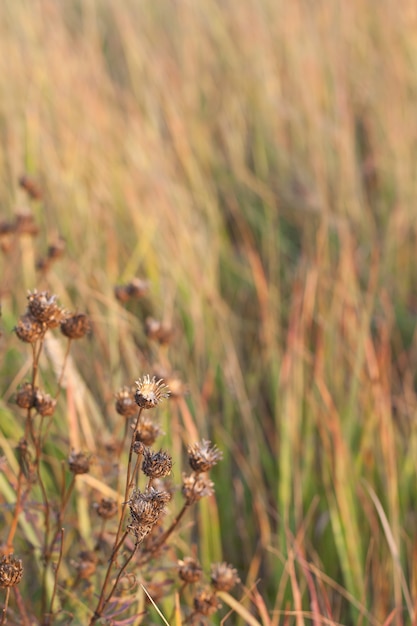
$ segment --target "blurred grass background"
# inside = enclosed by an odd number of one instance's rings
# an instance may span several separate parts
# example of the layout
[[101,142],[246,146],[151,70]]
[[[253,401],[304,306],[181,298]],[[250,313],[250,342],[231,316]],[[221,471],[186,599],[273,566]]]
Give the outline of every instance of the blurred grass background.
[[[138,348],[143,342],[143,307],[132,305],[123,310],[113,297],[113,287],[138,275],[151,281],[151,312],[178,329],[169,360],[190,388],[186,401],[200,435],[214,439],[226,457],[215,473],[218,511],[202,508],[199,520],[201,546],[208,562],[223,549],[223,557],[235,565],[248,588],[256,585],[270,613],[271,623],[416,624],[417,571],[416,512],[417,417],[416,384],[417,72],[417,6],[409,0],[341,1],[217,0],[139,2],[135,0],[17,0],[0,4],[0,199],[4,220],[28,202],[17,182],[23,171],[39,178],[45,199],[34,207],[42,236],[3,258],[3,413],[16,380],[16,363],[24,372],[25,364],[10,331],[24,305],[27,288],[42,287],[32,268],[32,259],[60,234],[66,239],[67,257],[55,265],[46,283],[64,305],[89,311],[95,327],[91,342],[75,348],[84,405],[82,437],[89,441],[87,422],[112,431],[112,395],[119,386],[143,374]],[[168,413],[163,426],[174,442],[188,436],[178,424],[171,433]]]

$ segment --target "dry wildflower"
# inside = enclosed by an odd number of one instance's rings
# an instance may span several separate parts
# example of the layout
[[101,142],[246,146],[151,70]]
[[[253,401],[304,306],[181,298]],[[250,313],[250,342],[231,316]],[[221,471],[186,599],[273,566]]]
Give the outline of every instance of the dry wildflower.
[[69,468],[72,473],[76,475],[88,473],[90,466],[90,456],[82,452],[76,453],[72,451],[68,459]]
[[112,518],[116,515],[118,511],[118,507],[117,503],[114,499],[110,498],[103,498],[98,502],[93,505],[96,510],[97,514],[103,519],[107,520]]
[[34,200],[38,200],[42,198],[42,191],[38,182],[32,177],[28,175],[24,174],[19,179],[19,184],[26,192],[30,198]]
[[236,584],[240,583],[240,579],[238,575],[237,570],[230,565],[225,562],[220,563],[216,563],[211,565],[211,573],[210,580],[212,585],[216,591],[223,591],[227,592],[231,590]]
[[8,587],[12,587],[20,583],[23,575],[23,569],[22,560],[14,558],[12,555],[6,555],[1,557],[0,562],[0,587],[4,588]]
[[16,403],[20,408],[28,409],[32,408],[35,404],[35,400],[36,388],[34,389],[32,384],[28,382],[24,382],[18,389],[16,393]]
[[178,574],[181,579],[185,582],[189,584],[197,582],[202,578],[202,568],[199,562],[195,558],[191,557],[186,557],[182,560],[178,560]]
[[209,616],[214,614],[222,606],[218,599],[215,593],[209,588],[205,588],[199,590],[196,594],[193,600],[194,610],[199,614],[205,616]]
[[155,424],[149,417],[145,416],[141,418],[135,434],[135,442],[140,442],[147,446],[152,446],[157,438],[164,433],[159,425]]
[[34,406],[39,414],[45,417],[54,415],[55,410],[57,401],[48,394],[36,388],[34,402]]
[[90,550],[86,550],[80,552],[78,556],[79,561],[75,562],[74,564],[77,570],[78,578],[81,579],[88,579],[95,573],[98,561],[97,556],[95,552]]
[[152,487],[143,492],[138,489],[134,490],[128,502],[132,520],[127,529],[134,534],[138,543],[143,540],[146,536],[150,532],[165,510],[166,505],[172,497],[167,491],[160,491]]
[[144,452],[144,459],[142,465],[142,470],[144,474],[150,478],[162,478],[167,476],[171,473],[173,464],[171,455],[164,451],[154,452],[146,448]]
[[163,398],[167,398],[169,395],[169,390],[162,380],[157,380],[154,376],[151,380],[149,375],[145,375],[143,378],[136,381],[137,388],[135,394],[135,403],[142,408],[150,409],[156,407]]
[[134,278],[128,284],[116,286],[114,289],[114,293],[117,300],[121,302],[126,302],[131,299],[139,299],[143,297],[148,292],[149,288],[149,282],[138,278]]
[[211,496],[214,492],[214,483],[206,477],[194,474],[188,475],[183,474],[182,492],[187,504],[189,505],[194,503],[201,499],[201,498]]
[[23,211],[20,213],[16,214],[13,229],[14,232],[19,235],[25,235],[34,236],[38,235],[39,231],[39,227],[36,225],[33,214],[27,211]]
[[17,324],[14,329],[18,338],[22,341],[28,343],[32,344],[41,339],[42,339],[47,329],[44,323],[37,320],[30,314],[25,314],[20,317]]
[[68,338],[73,340],[82,338],[90,331],[91,327],[89,319],[86,314],[81,313],[79,314],[75,314],[69,315],[61,322],[60,327],[61,332]]
[[191,467],[197,474],[200,473],[209,471],[218,461],[222,459],[222,452],[214,445],[209,441],[204,439],[200,442],[189,445],[187,450],[189,463]]
[[118,413],[126,418],[129,418],[137,414],[138,409],[135,400],[135,391],[133,387],[124,386],[119,390],[115,396],[116,400],[115,406],[117,413]]
[[65,313],[63,309],[56,304],[56,295],[50,295],[47,291],[39,292],[35,290],[28,293],[28,307],[30,315],[38,321],[45,324],[47,328],[57,328],[65,317]]
[[173,330],[171,326],[165,323],[158,321],[151,317],[147,317],[145,321],[145,333],[149,339],[157,341],[161,344],[166,344],[170,343],[173,337]]

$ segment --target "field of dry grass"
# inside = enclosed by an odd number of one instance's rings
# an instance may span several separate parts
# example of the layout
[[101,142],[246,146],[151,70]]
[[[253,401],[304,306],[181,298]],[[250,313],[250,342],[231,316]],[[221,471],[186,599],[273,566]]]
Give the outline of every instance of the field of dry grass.
[[[173,535],[168,551],[146,573],[135,553],[98,623],[161,624],[164,619],[150,603],[144,617],[143,582],[170,625],[202,623],[205,615],[193,605],[193,589],[180,593],[172,563],[192,554],[208,573],[212,564],[225,561],[237,569],[241,582],[231,591],[217,591],[224,607],[206,623],[247,624],[399,626],[417,623],[417,484],[416,288],[417,176],[417,8],[411,0],[341,1],[225,0],[122,0],[17,0],[0,4],[0,226],[2,303],[0,437],[0,539],[7,555],[11,526],[14,552],[25,568],[21,584],[0,591],[9,594],[8,624],[89,624],[96,608],[118,524],[103,535],[93,503],[123,493],[129,446],[110,456],[127,434],[113,404],[116,391],[143,376],[163,373],[180,391],[155,409],[164,434],[156,448],[170,449],[174,460],[172,483],[179,484],[187,465],[186,446],[204,437],[223,451],[223,459],[210,472],[216,495],[198,502]],[[13,333],[33,289],[56,294],[61,307],[90,317],[91,334],[74,343],[66,360],[66,338],[49,330],[39,355]],[[51,396],[59,392],[54,416],[47,423],[48,436],[38,438],[30,418],[15,404],[16,390],[33,375],[34,363],[38,382]],[[93,455],[90,471],[71,484],[66,460],[72,449]],[[96,570],[79,582],[80,551],[94,550],[99,538],[105,545]],[[45,510],[66,530],[45,562]],[[15,452],[26,435],[36,476],[32,487]],[[148,282],[141,298],[115,298],[115,290],[136,278]],[[39,231],[36,237],[16,222],[16,216],[30,213]],[[40,268],[50,245],[60,246],[65,242],[61,256]],[[159,321],[169,337],[153,336],[145,322],[150,317]],[[168,527],[182,503],[177,490],[165,523]],[[40,198],[30,197],[23,173],[40,187]]]

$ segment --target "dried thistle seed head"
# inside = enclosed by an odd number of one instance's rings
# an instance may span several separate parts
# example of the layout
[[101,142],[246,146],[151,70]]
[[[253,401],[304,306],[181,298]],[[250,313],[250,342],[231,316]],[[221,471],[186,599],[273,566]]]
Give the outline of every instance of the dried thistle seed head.
[[117,413],[127,418],[133,417],[138,411],[137,405],[135,401],[135,391],[133,387],[124,386],[117,392],[115,396],[116,400],[115,406]]
[[76,453],[72,451],[68,459],[69,468],[72,473],[76,475],[88,473],[90,466],[90,456],[82,452]]
[[41,339],[42,339],[47,329],[45,324],[37,320],[30,314],[25,314],[20,317],[18,322],[14,329],[18,338],[22,341],[28,343],[32,344]]
[[53,415],[56,407],[57,401],[48,394],[36,388],[34,402],[34,406],[39,414],[44,417]]
[[197,473],[207,472],[222,459],[223,454],[217,447],[207,440],[203,439],[202,441],[188,446],[187,450],[189,463],[192,469]]
[[103,519],[110,519],[114,517],[118,511],[118,507],[117,503],[114,499],[110,498],[103,498],[98,502],[93,505],[96,510],[97,514]]
[[187,504],[189,505],[194,503],[201,499],[201,498],[211,496],[214,492],[214,483],[206,477],[201,475],[193,474],[189,475],[183,474],[182,492]]
[[90,332],[91,328],[89,319],[87,315],[82,313],[80,314],[74,314],[66,316],[61,322],[60,327],[61,332],[67,337],[72,340],[77,339],[83,338],[86,334]]
[[149,417],[145,416],[140,418],[141,419],[135,434],[135,442],[140,442],[147,446],[152,446],[157,438],[164,433],[159,425],[155,424]]
[[50,295],[47,291],[39,292],[36,290],[28,293],[28,308],[30,315],[39,322],[44,323],[48,329],[56,328],[66,317],[64,310],[56,304],[56,295]]
[[202,578],[202,568],[200,564],[197,560],[192,557],[186,557],[182,560],[178,560],[178,574],[181,579],[185,582],[190,584],[197,582]]
[[150,478],[162,478],[167,476],[171,473],[173,464],[171,455],[164,451],[154,452],[145,447],[144,454],[144,459],[142,465],[142,470],[144,474]]
[[23,574],[23,567],[22,560],[14,558],[12,555],[5,555],[0,558],[0,587],[4,588],[8,587],[12,587],[16,585],[21,581]]
[[95,552],[90,550],[86,550],[80,552],[78,556],[79,560],[74,564],[77,570],[78,577],[82,579],[88,579],[95,573],[97,566],[98,561],[97,556]]
[[194,608],[197,613],[204,616],[209,616],[214,614],[220,607],[221,609],[221,604],[218,599],[215,593],[209,588],[203,588],[198,591],[194,597],[193,602]]
[[165,508],[172,496],[166,491],[160,491],[152,487],[143,492],[138,489],[133,491],[128,502],[132,519],[131,524],[127,527],[138,538],[142,540],[147,535],[163,513],[165,512]]
[[42,191],[38,182],[32,177],[24,173],[19,179],[19,184],[26,192],[31,199],[38,200],[42,198]]
[[169,325],[161,322],[151,317],[147,317],[145,321],[145,334],[149,339],[158,341],[161,344],[167,344],[171,342],[173,338],[174,333],[172,327]]
[[225,562],[220,563],[216,563],[211,565],[211,573],[210,580],[212,585],[216,591],[230,591],[236,584],[240,583],[240,579],[238,575],[237,570],[230,565]]
[[14,223],[13,228],[14,232],[19,235],[25,235],[34,236],[38,235],[39,231],[39,227],[36,225],[33,214],[27,211],[23,211],[16,214]]
[[16,403],[20,408],[29,409],[35,406],[35,400],[36,388],[34,389],[31,383],[25,381],[18,389],[16,393]]
[[163,398],[167,398],[169,395],[169,390],[162,380],[156,380],[154,376],[151,380],[149,375],[145,375],[143,379],[139,379],[136,383],[137,387],[135,395],[135,403],[142,408],[150,409],[156,407]]

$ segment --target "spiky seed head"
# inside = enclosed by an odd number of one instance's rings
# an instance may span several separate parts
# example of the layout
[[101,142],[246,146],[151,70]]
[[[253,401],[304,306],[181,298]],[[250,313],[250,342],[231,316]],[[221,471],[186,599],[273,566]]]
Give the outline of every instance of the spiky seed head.
[[124,386],[117,392],[115,396],[116,400],[115,406],[117,413],[127,418],[133,417],[138,411],[137,405],[135,401],[135,391],[133,387]]
[[83,452],[76,453],[72,451],[68,459],[69,468],[72,473],[76,475],[84,474],[89,472],[90,466],[90,456]]
[[212,585],[216,591],[223,591],[227,592],[231,590],[236,584],[240,583],[240,579],[238,575],[237,570],[230,565],[225,562],[220,563],[215,563],[211,565],[211,573],[210,580]]
[[4,588],[8,587],[12,587],[20,583],[23,575],[23,567],[22,560],[18,559],[11,555],[5,555],[0,558],[0,587]]
[[47,329],[47,327],[44,323],[37,320],[30,314],[26,313],[20,317],[17,324],[14,329],[17,336],[21,341],[32,344],[41,339],[42,339]]
[[25,409],[29,409],[35,406],[35,398],[36,388],[34,389],[32,384],[28,382],[24,382],[18,389],[16,393],[16,404],[20,407]]
[[194,597],[193,602],[194,608],[197,613],[204,616],[209,616],[214,614],[220,607],[221,609],[221,604],[218,599],[215,593],[209,588],[203,588],[198,591]]
[[171,326],[165,323],[158,321],[151,317],[147,317],[145,321],[145,333],[149,339],[157,341],[161,344],[167,344],[171,342],[174,334]]
[[53,415],[56,407],[57,401],[48,394],[38,389],[35,392],[34,406],[39,414],[44,417]]
[[93,505],[96,510],[97,514],[103,519],[111,519],[116,515],[118,511],[118,507],[117,503],[114,499],[110,498],[103,498],[98,502]]
[[142,470],[144,474],[150,478],[162,478],[168,476],[171,472],[173,463],[171,455],[164,451],[155,452],[145,447],[144,454],[144,459],[142,465]]
[[128,529],[136,538],[137,543],[141,542],[151,531],[153,527],[158,521],[161,516],[165,511],[165,508],[172,496],[166,491],[160,491],[152,487],[143,492],[136,488],[133,492],[128,502],[131,516],[131,522],[128,526]]
[[209,441],[204,439],[200,442],[189,445],[187,450],[189,463],[192,469],[197,473],[207,472],[212,469],[223,456],[222,452],[214,445]]
[[83,338],[86,334],[90,332],[91,328],[90,322],[88,316],[85,314],[81,313],[79,314],[75,314],[69,315],[61,322],[60,327],[61,332],[67,337],[72,340],[77,339]]
[[190,505],[196,502],[202,498],[211,496],[214,492],[214,483],[205,476],[192,473],[191,475],[183,475],[182,493],[188,505]]
[[50,295],[48,291],[39,292],[35,289],[33,292],[29,292],[28,297],[28,308],[30,315],[38,321],[45,324],[48,329],[57,328],[66,316],[65,311],[56,303],[57,295]]
[[145,375],[143,379],[139,379],[136,383],[137,388],[135,394],[135,403],[142,408],[151,409],[158,405],[161,400],[169,396],[169,390],[162,380],[156,380],[155,375],[151,380],[149,375]]
[[179,560],[177,565],[178,567],[178,574],[181,579],[185,582],[191,584],[199,581],[202,577],[202,568],[199,562],[195,558],[191,557],[186,557],[182,560]]
[[164,434],[163,430],[148,417],[144,415],[141,419],[135,434],[135,441],[143,443],[146,446],[152,446],[156,440],[159,436]]

